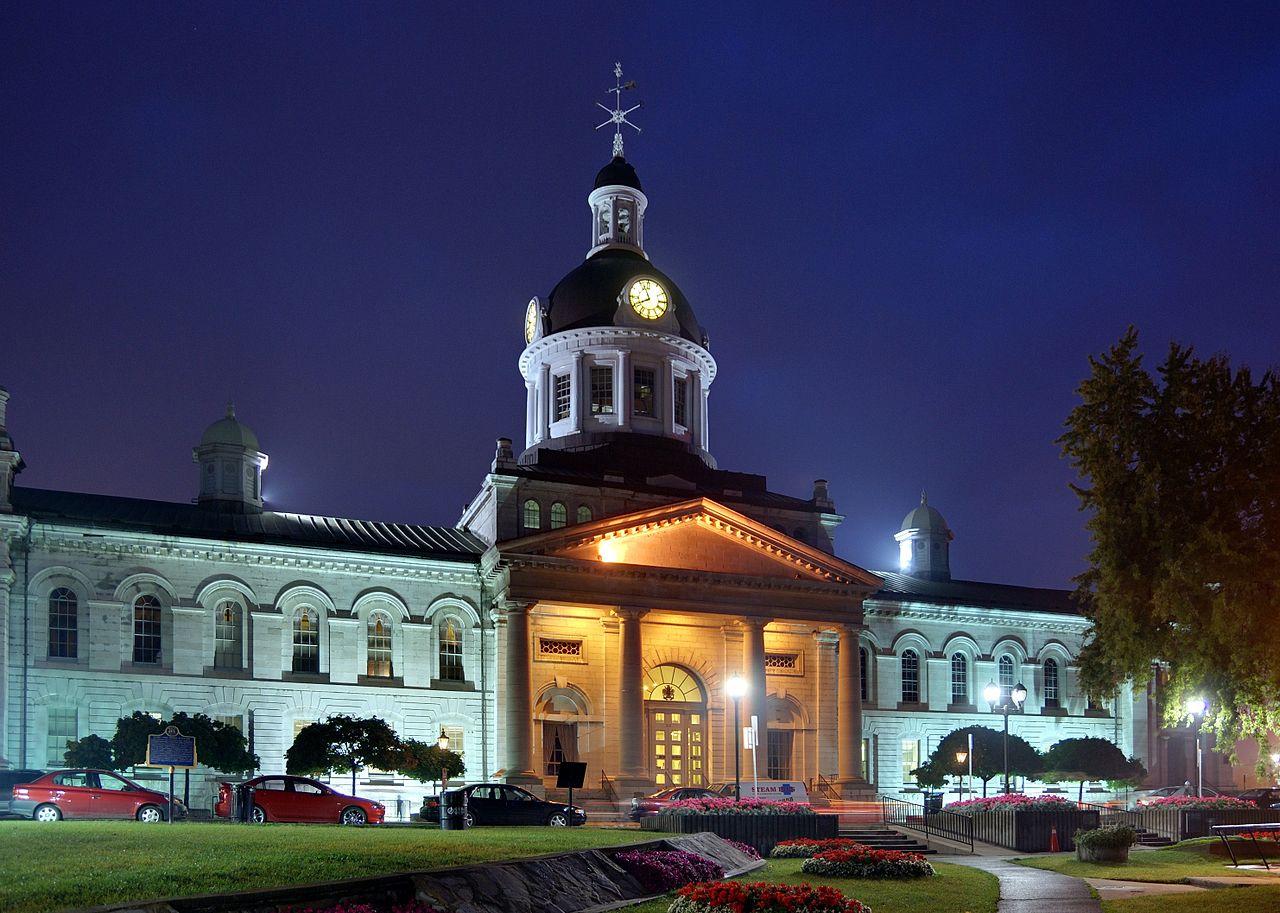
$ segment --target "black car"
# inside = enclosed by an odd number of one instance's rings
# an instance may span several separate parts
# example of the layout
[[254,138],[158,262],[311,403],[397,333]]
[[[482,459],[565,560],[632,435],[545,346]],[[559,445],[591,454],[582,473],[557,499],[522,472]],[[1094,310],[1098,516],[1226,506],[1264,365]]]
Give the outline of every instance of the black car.
[[1240,800],[1245,801],[1265,809],[1273,808],[1280,800],[1280,786],[1254,788],[1242,791],[1237,796]]
[[[467,799],[466,827],[484,825],[519,826],[575,826],[585,824],[586,814],[580,807],[542,800],[522,788],[500,783],[472,784],[460,789]],[[440,796],[428,796],[423,803],[421,818],[424,822],[439,822]]]
[[13,787],[18,784],[23,784],[31,782],[44,775],[45,771],[33,769],[12,769],[0,771],[0,815],[9,814]]

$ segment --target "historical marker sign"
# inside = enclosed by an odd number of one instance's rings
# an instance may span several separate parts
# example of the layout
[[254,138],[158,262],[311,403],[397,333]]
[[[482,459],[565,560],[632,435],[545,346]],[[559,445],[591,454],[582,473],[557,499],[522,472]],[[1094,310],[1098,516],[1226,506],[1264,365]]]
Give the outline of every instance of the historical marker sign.
[[146,766],[178,767],[189,768],[197,766],[196,753],[196,741],[194,737],[182,735],[175,726],[168,726],[163,734],[149,735],[146,762]]

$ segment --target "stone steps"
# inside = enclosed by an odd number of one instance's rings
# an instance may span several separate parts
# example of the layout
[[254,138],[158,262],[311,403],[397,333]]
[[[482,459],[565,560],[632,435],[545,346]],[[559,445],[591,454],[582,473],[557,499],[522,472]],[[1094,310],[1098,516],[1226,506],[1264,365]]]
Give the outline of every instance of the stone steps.
[[912,837],[890,828],[850,827],[852,828],[840,828],[839,837],[853,840],[873,848],[925,854],[936,854],[936,851]]
[[1140,828],[1137,829],[1137,844],[1143,846],[1157,848],[1171,846],[1175,841],[1151,831]]

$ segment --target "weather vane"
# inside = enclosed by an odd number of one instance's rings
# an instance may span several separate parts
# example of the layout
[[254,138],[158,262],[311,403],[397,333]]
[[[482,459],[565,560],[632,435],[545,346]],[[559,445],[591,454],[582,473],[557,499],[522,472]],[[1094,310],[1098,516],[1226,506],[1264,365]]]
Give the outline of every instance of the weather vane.
[[616,83],[614,88],[607,91],[615,95],[615,106],[611,109],[598,102],[597,106],[610,114],[610,118],[596,127],[596,131],[611,124],[616,125],[613,143],[613,156],[618,157],[623,157],[623,138],[621,129],[623,124],[630,126],[638,132],[642,132],[640,128],[627,119],[627,116],[642,107],[642,102],[624,110],[621,104],[621,92],[634,89],[637,85],[633,79],[623,84],[622,79],[623,72],[620,62],[616,62],[614,69]]

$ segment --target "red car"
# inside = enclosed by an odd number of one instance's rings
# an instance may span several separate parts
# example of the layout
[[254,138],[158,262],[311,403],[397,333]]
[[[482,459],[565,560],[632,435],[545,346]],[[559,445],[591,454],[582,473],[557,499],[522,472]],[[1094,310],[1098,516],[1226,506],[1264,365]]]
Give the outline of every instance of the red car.
[[[167,794],[148,789],[111,771],[92,769],[72,769],[47,773],[26,784],[14,785],[10,807],[11,813],[45,822],[53,822],[65,818],[134,818],[145,823],[167,820],[171,801]],[[186,817],[186,809],[181,802],[173,800],[174,818]]]
[[671,787],[645,797],[632,798],[628,817],[633,821],[638,821],[643,818],[657,815],[672,802],[682,800],[700,798],[722,798],[721,794],[711,789],[692,787]]
[[[286,775],[266,775],[247,781],[243,786],[253,790],[253,805],[250,815],[251,822],[335,823],[350,825],[381,824],[386,812],[382,803],[339,793],[321,782],[308,778]],[[230,817],[236,784],[221,782],[214,814],[220,817]]]

